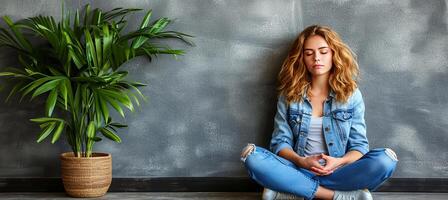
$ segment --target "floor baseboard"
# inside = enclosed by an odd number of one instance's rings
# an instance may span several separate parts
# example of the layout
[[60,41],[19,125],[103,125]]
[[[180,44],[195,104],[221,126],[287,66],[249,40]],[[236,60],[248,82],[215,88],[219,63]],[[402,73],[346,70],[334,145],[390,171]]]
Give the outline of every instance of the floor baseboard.
[[[158,177],[156,178],[113,178],[109,192],[259,192],[263,188],[250,179],[245,177]],[[448,179],[444,178],[391,178],[376,191],[381,192],[437,192],[448,193]],[[61,178],[0,178],[0,192],[64,192]]]

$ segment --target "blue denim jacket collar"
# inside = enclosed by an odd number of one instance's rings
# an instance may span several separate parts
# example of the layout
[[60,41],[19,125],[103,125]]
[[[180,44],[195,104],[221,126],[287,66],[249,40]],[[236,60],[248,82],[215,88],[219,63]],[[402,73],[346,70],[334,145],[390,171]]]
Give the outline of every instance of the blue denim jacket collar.
[[[335,92],[330,88],[329,94],[326,100],[326,101],[333,100],[331,99],[335,98]],[[306,91],[303,97],[303,99],[308,101],[309,103],[310,101],[308,98],[307,92],[309,88],[309,87],[310,86],[306,87]]]

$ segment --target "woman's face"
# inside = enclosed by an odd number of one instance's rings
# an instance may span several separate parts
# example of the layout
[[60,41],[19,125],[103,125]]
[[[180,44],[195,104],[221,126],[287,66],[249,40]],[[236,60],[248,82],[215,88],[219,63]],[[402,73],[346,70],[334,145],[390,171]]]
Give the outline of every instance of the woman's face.
[[325,75],[329,74],[332,67],[332,58],[333,54],[327,43],[323,37],[318,35],[314,35],[309,37],[305,40],[304,47],[304,62],[307,68],[308,72],[310,72],[312,76],[318,76]]

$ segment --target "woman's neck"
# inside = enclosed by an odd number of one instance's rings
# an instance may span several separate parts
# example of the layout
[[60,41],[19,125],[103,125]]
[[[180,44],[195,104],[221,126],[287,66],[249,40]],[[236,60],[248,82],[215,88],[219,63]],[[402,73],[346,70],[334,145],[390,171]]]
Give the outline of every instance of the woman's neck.
[[313,96],[327,96],[329,91],[329,82],[328,84],[329,76],[327,75],[323,75],[321,76],[316,76],[312,77],[311,83],[311,87],[309,93],[310,91]]

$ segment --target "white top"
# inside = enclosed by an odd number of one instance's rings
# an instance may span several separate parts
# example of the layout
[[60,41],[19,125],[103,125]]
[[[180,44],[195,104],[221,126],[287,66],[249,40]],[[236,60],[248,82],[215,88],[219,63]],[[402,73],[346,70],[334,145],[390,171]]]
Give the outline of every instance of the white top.
[[310,125],[306,144],[304,154],[305,152],[305,156],[309,156],[323,153],[327,155],[328,155],[328,153],[323,133],[323,121],[322,123],[323,118],[322,117],[318,117],[312,116],[310,123]]

